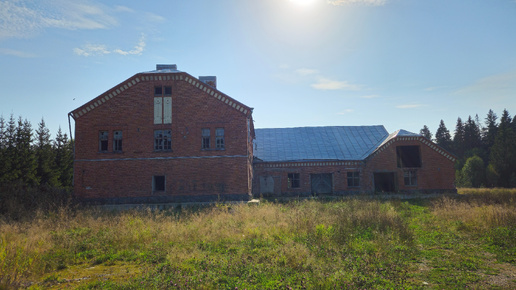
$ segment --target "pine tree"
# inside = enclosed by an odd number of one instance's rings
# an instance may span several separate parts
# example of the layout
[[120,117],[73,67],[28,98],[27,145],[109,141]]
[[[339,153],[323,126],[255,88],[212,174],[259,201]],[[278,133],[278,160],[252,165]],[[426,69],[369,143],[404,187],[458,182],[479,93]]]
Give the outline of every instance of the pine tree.
[[59,180],[60,184],[64,187],[71,187],[73,178],[73,146],[72,142],[68,138],[66,133],[63,134],[61,128],[59,127],[54,143],[55,161],[56,171],[58,172]]
[[[463,148],[465,153],[481,147],[481,138],[480,129],[478,123],[471,118],[471,116],[469,116],[464,126]],[[469,154],[472,155],[474,154]]]
[[508,111],[504,110],[502,115],[493,147],[491,148],[490,163],[498,177],[498,186],[505,187],[510,187],[512,175],[515,173],[516,155],[515,145],[516,141],[516,135],[512,129],[512,125],[511,118]]
[[455,154],[456,154],[461,158],[463,157],[464,153],[464,126],[460,117],[457,120],[457,122],[454,134],[453,141],[453,147]]
[[52,147],[51,138],[49,130],[46,126],[43,117],[41,121],[38,125],[36,132],[35,152],[37,163],[37,167],[36,171],[40,186],[43,188],[52,187],[59,185],[58,179],[58,175],[55,170],[56,168],[55,164],[54,151]]
[[7,167],[6,169],[7,157],[6,153],[7,149],[7,141],[8,143],[7,136],[7,126],[5,120],[3,116],[0,116],[0,186],[1,188],[4,179],[8,169]]
[[497,122],[498,116],[490,109],[485,120],[485,126],[482,132],[482,141],[485,149],[488,153],[489,154],[492,146],[493,146],[495,140],[498,127]]
[[432,140],[432,134],[429,129],[425,124],[424,126],[420,131],[420,135],[421,135],[429,140]]
[[17,133],[16,121],[12,113],[5,129],[4,145],[5,147],[3,151],[4,155],[2,169],[3,174],[0,177],[0,185],[5,186],[11,185],[14,181],[18,179],[21,174],[19,170],[16,165],[16,156],[15,158],[16,150],[16,131]]
[[12,164],[16,171],[19,172],[19,176],[15,180],[21,185],[25,187],[32,187],[38,185],[38,179],[36,173],[37,164],[34,152],[32,146],[33,137],[32,128],[30,122],[19,117],[15,135],[15,148],[13,157],[14,161]]
[[447,129],[443,120],[441,119],[440,123],[435,135],[437,144],[447,150],[451,150],[452,141],[449,130]]

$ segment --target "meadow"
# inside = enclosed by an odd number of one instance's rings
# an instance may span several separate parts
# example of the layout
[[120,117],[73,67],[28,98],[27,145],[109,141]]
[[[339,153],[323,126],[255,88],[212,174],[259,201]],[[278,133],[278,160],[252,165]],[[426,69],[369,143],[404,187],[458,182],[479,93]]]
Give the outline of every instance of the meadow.
[[143,289],[358,289],[452,289],[459,288],[516,289],[516,189],[460,189],[458,196],[445,196],[431,199],[387,200],[368,198],[292,200],[288,202],[262,201],[256,206],[219,204],[202,208],[179,208],[167,211],[137,210],[114,212],[68,206],[52,212],[40,211],[17,221],[4,218],[0,222],[0,289],[22,288],[37,289]]

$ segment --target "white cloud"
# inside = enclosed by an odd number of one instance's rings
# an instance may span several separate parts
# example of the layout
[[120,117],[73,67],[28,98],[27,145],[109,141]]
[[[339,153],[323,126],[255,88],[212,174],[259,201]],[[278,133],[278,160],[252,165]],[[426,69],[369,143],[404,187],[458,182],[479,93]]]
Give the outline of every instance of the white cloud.
[[387,0],[328,0],[328,3],[334,5],[339,6],[353,4],[364,4],[374,6],[382,6],[386,4],[387,2]]
[[499,101],[502,100],[507,100],[514,99],[514,96],[516,96],[516,71],[504,73],[485,77],[476,81],[472,84],[468,86],[462,88],[456,91],[455,94],[463,95],[472,98],[479,98],[492,101],[495,99]]
[[34,54],[16,50],[4,48],[0,48],[0,54],[14,56],[22,58],[32,58],[37,56]]
[[86,0],[80,1],[57,0],[39,1],[35,5],[33,1],[0,1],[0,38],[26,38],[34,35],[46,28],[56,28],[72,30],[81,29],[104,29],[118,24],[117,20],[109,14],[109,9],[99,4],[92,4]]
[[142,35],[137,45],[131,50],[114,49],[112,50],[108,49],[106,45],[100,44],[87,44],[81,48],[74,48],[73,50],[76,55],[88,57],[89,56],[100,56],[109,54],[113,53],[123,55],[125,56],[130,55],[141,55],[146,45],[144,35]]
[[366,96],[361,96],[361,98],[369,99],[378,98],[381,96],[377,95],[364,95]]
[[316,89],[323,90],[350,90],[355,91],[360,90],[360,86],[348,83],[347,81],[340,81],[332,80],[325,78],[322,77],[317,80],[317,83],[312,84],[311,86]]
[[400,105],[396,106],[396,108],[401,109],[411,109],[418,108],[424,106],[421,104],[403,104],[405,105]]
[[302,76],[305,76],[317,74],[320,72],[318,70],[306,68],[300,68],[295,71],[296,73]]
[[351,113],[355,112],[354,111],[353,109],[346,109],[342,111],[336,114],[340,115],[345,115]]

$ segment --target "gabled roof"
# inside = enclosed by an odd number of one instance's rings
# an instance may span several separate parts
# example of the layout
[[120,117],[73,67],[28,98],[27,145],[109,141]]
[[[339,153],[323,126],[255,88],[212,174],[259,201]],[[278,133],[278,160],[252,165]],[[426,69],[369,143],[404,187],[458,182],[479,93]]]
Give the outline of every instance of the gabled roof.
[[363,160],[376,149],[379,144],[388,137],[388,133],[382,124],[373,126],[343,126],[321,127],[276,128],[274,129],[255,129],[256,136],[254,152],[254,156],[259,160],[265,162],[303,161],[310,160]]
[[163,68],[152,71],[139,73],[133,76],[112,88],[69,113],[72,117],[76,120],[91,111],[109,101],[113,98],[123,96],[123,92],[140,83],[140,82],[155,81],[183,81],[197,88],[212,97],[222,102],[243,114],[250,117],[253,109],[230,97],[209,85],[190,75],[188,73],[182,72],[172,67],[164,66]]

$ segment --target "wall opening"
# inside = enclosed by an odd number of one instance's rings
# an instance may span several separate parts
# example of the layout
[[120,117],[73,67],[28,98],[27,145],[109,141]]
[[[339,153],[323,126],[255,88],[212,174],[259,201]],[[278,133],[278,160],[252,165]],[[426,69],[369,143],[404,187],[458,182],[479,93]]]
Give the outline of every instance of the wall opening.
[[391,192],[396,192],[397,190],[396,177],[396,173],[394,172],[376,172],[378,173],[374,173],[374,180],[375,192],[382,192],[386,193]]
[[153,192],[160,191],[165,191],[165,176],[153,176],[152,185]]
[[327,173],[325,174],[311,174],[311,190],[312,194],[331,194],[333,191],[333,180],[332,175],[331,173]]
[[398,146],[396,147],[397,159],[397,164],[398,168],[403,168],[408,167],[410,168],[421,167],[421,161],[420,146]]

